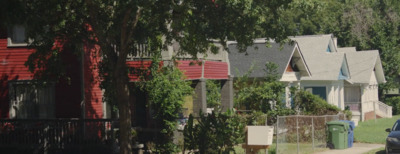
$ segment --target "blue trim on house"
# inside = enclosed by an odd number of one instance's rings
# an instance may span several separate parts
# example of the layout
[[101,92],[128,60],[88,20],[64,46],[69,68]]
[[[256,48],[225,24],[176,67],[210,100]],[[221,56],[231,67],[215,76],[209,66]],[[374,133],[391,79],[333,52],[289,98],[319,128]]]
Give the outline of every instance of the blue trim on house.
[[330,46],[328,44],[328,47],[326,51],[327,52],[331,52]]
[[341,80],[348,79],[348,75],[347,77],[343,72],[343,69],[340,69],[339,76],[339,78],[337,79]]

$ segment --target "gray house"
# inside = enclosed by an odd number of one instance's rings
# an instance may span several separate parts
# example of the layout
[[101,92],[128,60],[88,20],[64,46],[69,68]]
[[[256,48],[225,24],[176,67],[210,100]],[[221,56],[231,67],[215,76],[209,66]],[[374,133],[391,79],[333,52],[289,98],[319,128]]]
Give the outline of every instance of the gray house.
[[295,42],[292,44],[289,43],[281,45],[281,44],[270,41],[269,43],[266,43],[265,39],[259,39],[255,41],[253,46],[249,46],[244,53],[239,53],[235,42],[230,42],[228,47],[229,51],[230,73],[234,75],[233,80],[234,80],[248,72],[248,71],[254,64],[254,68],[252,72],[249,76],[249,78],[262,78],[266,76],[264,69],[266,63],[271,62],[277,64],[278,66],[277,72],[280,77],[280,81],[284,82],[286,85],[286,105],[290,107],[290,93],[289,89],[291,86],[295,86],[299,85],[301,78],[307,77],[311,77],[311,74],[305,61],[302,53],[299,48],[297,43]]

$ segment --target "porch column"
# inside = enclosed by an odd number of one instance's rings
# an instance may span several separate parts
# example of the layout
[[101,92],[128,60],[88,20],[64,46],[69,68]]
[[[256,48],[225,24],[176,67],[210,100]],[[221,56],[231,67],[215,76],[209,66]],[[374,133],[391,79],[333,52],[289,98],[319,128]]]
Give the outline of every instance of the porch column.
[[229,76],[228,79],[222,82],[221,95],[221,111],[224,112],[228,110],[233,108],[233,76]]
[[194,117],[199,117],[200,113],[200,110],[204,113],[202,114],[206,113],[207,109],[206,100],[206,80],[202,78],[201,80],[200,78],[195,86],[195,96],[193,99],[193,113]]

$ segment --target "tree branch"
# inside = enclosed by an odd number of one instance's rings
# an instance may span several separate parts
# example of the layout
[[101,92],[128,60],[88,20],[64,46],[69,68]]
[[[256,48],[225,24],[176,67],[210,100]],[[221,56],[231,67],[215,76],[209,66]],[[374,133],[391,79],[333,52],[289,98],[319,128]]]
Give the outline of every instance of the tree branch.
[[92,29],[95,34],[95,36],[93,37],[97,38],[97,41],[101,42],[98,44],[106,44],[106,40],[102,33],[98,30],[100,29],[96,23],[96,19],[98,18],[97,14],[94,10],[95,6],[92,1],[93,0],[85,0],[85,2],[88,7],[88,10],[89,16],[90,14],[88,26],[91,26]]
[[130,15],[132,10],[131,8],[127,10],[123,19],[121,33],[121,48],[120,57],[126,57],[127,53],[128,44],[130,43],[131,38],[133,35],[138,22],[140,17],[142,8],[140,7],[138,7],[135,18],[129,30],[128,29],[127,25],[128,25]]
[[128,38],[131,38],[133,35],[136,27],[139,20],[139,16],[140,18],[142,8],[140,6],[136,12],[135,20],[133,24],[132,25],[131,29],[130,30],[130,34],[129,32]]

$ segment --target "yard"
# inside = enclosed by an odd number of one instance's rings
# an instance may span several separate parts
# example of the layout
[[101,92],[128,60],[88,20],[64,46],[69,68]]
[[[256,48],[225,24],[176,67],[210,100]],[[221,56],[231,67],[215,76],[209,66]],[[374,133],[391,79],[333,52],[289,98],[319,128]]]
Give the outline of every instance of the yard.
[[[299,147],[301,152],[299,153],[310,154],[316,152],[327,150],[326,148],[318,148],[313,150],[310,145],[311,144],[299,144]],[[280,144],[281,151],[284,151],[284,153],[297,153],[297,147],[298,145],[294,143],[287,143],[289,144],[281,145]],[[276,143],[272,143],[274,144],[270,146],[268,153],[271,154],[275,154],[276,152]],[[235,147],[235,152],[238,153],[245,153],[245,151],[240,145]],[[260,153],[261,153],[265,154],[265,150],[260,150],[259,154]]]
[[355,128],[354,132],[355,142],[372,143],[385,144],[385,140],[388,134],[385,130],[387,128],[391,128],[396,120],[400,119],[400,115],[396,115],[391,118],[385,118],[374,120],[370,120],[362,122],[359,122],[358,126]]

